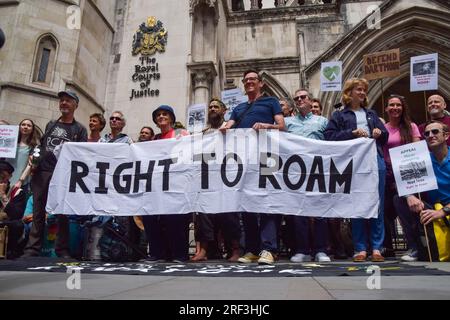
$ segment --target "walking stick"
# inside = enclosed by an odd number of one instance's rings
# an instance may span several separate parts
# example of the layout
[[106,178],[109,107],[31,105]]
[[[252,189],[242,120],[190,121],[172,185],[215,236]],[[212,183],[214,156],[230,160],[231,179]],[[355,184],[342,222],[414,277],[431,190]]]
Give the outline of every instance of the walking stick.
[[[432,262],[432,260],[430,248],[429,240],[427,232],[427,228],[425,224],[424,227],[424,228],[426,240],[428,253],[429,257],[429,261]],[[419,192],[418,194],[420,202],[421,200],[422,202],[420,193]]]

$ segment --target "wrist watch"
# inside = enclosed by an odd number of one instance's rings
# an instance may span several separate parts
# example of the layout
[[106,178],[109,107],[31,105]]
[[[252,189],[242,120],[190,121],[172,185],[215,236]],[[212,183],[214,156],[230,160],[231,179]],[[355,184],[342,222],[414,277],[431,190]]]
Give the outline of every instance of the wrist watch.
[[450,207],[446,206],[447,207],[443,207],[442,209],[446,216],[450,215]]

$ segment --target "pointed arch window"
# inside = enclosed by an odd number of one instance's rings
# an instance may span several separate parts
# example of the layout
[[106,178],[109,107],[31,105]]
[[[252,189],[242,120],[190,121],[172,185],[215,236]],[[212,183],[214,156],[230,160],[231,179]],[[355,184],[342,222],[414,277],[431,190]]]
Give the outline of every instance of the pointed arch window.
[[33,81],[40,84],[44,84],[50,86],[54,71],[56,59],[57,47],[57,42],[55,38],[51,35],[45,35],[38,41],[36,53],[34,62]]

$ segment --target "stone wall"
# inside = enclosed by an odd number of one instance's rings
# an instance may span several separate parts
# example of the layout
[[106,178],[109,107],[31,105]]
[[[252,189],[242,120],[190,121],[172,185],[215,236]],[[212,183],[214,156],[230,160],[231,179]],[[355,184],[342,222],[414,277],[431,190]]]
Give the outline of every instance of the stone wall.
[[[127,116],[127,125],[123,130],[136,140],[140,128],[145,125],[155,126],[151,118],[151,114],[159,105],[166,104],[171,105],[175,110],[177,119],[184,122],[186,115],[186,107],[189,103],[190,89],[186,64],[190,61],[191,45],[191,33],[192,23],[189,13],[189,1],[173,1],[157,0],[151,1],[119,0],[116,13],[117,17],[115,23],[118,27],[118,32],[113,41],[113,53],[109,57],[111,63],[107,90],[106,105],[106,113],[108,117],[115,110],[120,110]],[[132,56],[132,49],[133,37],[141,24],[147,21],[148,16],[153,16],[162,22],[168,33],[168,40],[164,53],[158,53],[150,57],[156,59],[161,76],[159,80],[151,82],[150,89],[160,89],[159,96],[136,98],[130,99],[132,90],[139,90],[141,83],[132,81],[132,77],[135,72],[135,66],[140,64],[140,55]]]
[[[28,117],[34,119],[39,126],[43,128],[48,121],[59,116],[57,92],[67,88],[75,90],[80,96],[80,105],[75,117],[87,126],[88,120],[87,115],[103,109],[107,75],[108,59],[113,31],[108,21],[111,17],[110,6],[115,7],[115,0],[67,0],[63,1],[45,0],[40,1],[24,0],[5,6],[0,6],[0,21],[6,21],[6,26],[1,25],[6,34],[7,43],[0,52],[0,79],[1,83],[0,102],[0,109],[1,117],[12,123],[17,123],[22,119]],[[53,72],[49,84],[33,82],[34,63],[39,39],[46,34],[51,35],[55,39],[57,47]],[[68,16],[66,9],[71,5],[81,5],[81,30],[72,29],[67,26]],[[106,17],[102,14],[105,9]],[[48,66],[53,69],[53,64]]]

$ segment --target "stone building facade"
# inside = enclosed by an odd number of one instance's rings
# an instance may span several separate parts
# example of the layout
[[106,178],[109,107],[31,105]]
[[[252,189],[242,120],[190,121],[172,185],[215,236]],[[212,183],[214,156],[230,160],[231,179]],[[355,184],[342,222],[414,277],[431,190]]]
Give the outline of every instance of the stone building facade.
[[5,46],[0,50],[0,117],[14,124],[25,118],[31,118],[43,129],[49,119],[56,119],[59,114],[57,91],[68,89],[76,91],[80,98],[80,104],[75,117],[87,125],[89,113],[105,111],[105,99],[112,39],[115,33],[114,23],[116,14],[114,0],[45,0],[41,1],[31,0],[0,0],[0,25],[6,36]]
[[[0,27],[6,32],[7,44],[0,51],[0,117],[15,123],[26,117],[32,117],[42,124],[58,115],[56,93],[61,89],[70,88],[80,93],[81,101],[77,117],[87,125],[89,113],[103,111],[108,115],[115,110],[122,110],[128,118],[125,131],[135,138],[142,125],[152,125],[151,112],[162,103],[174,106],[178,119],[185,123],[187,106],[207,102],[212,96],[219,96],[222,90],[243,87],[240,81],[244,70],[251,68],[260,70],[266,85],[266,93],[280,97],[290,97],[297,88],[305,87],[324,102],[326,115],[330,115],[340,98],[339,92],[320,92],[320,64],[329,61],[343,61],[343,79],[362,75],[362,61],[365,54],[396,48],[401,48],[401,76],[382,80],[385,96],[395,92],[405,96],[411,101],[415,122],[423,122],[425,117],[424,93],[409,93],[409,61],[411,56],[432,53],[439,53],[439,93],[450,99],[449,13],[450,6],[447,0],[386,0],[382,1],[320,0],[149,0],[145,1],[133,0],[22,0],[10,1],[0,0]],[[146,59],[140,54],[133,54],[134,44],[140,36],[138,30],[157,30],[162,32],[159,39],[156,33],[147,39],[149,44],[157,38],[162,47]],[[381,80],[370,81],[369,95],[371,104],[382,115],[381,98]],[[80,8],[81,28],[72,30],[67,27],[67,8],[74,5]],[[37,65],[45,46],[55,47],[55,51],[46,52],[51,73],[45,78]]]

